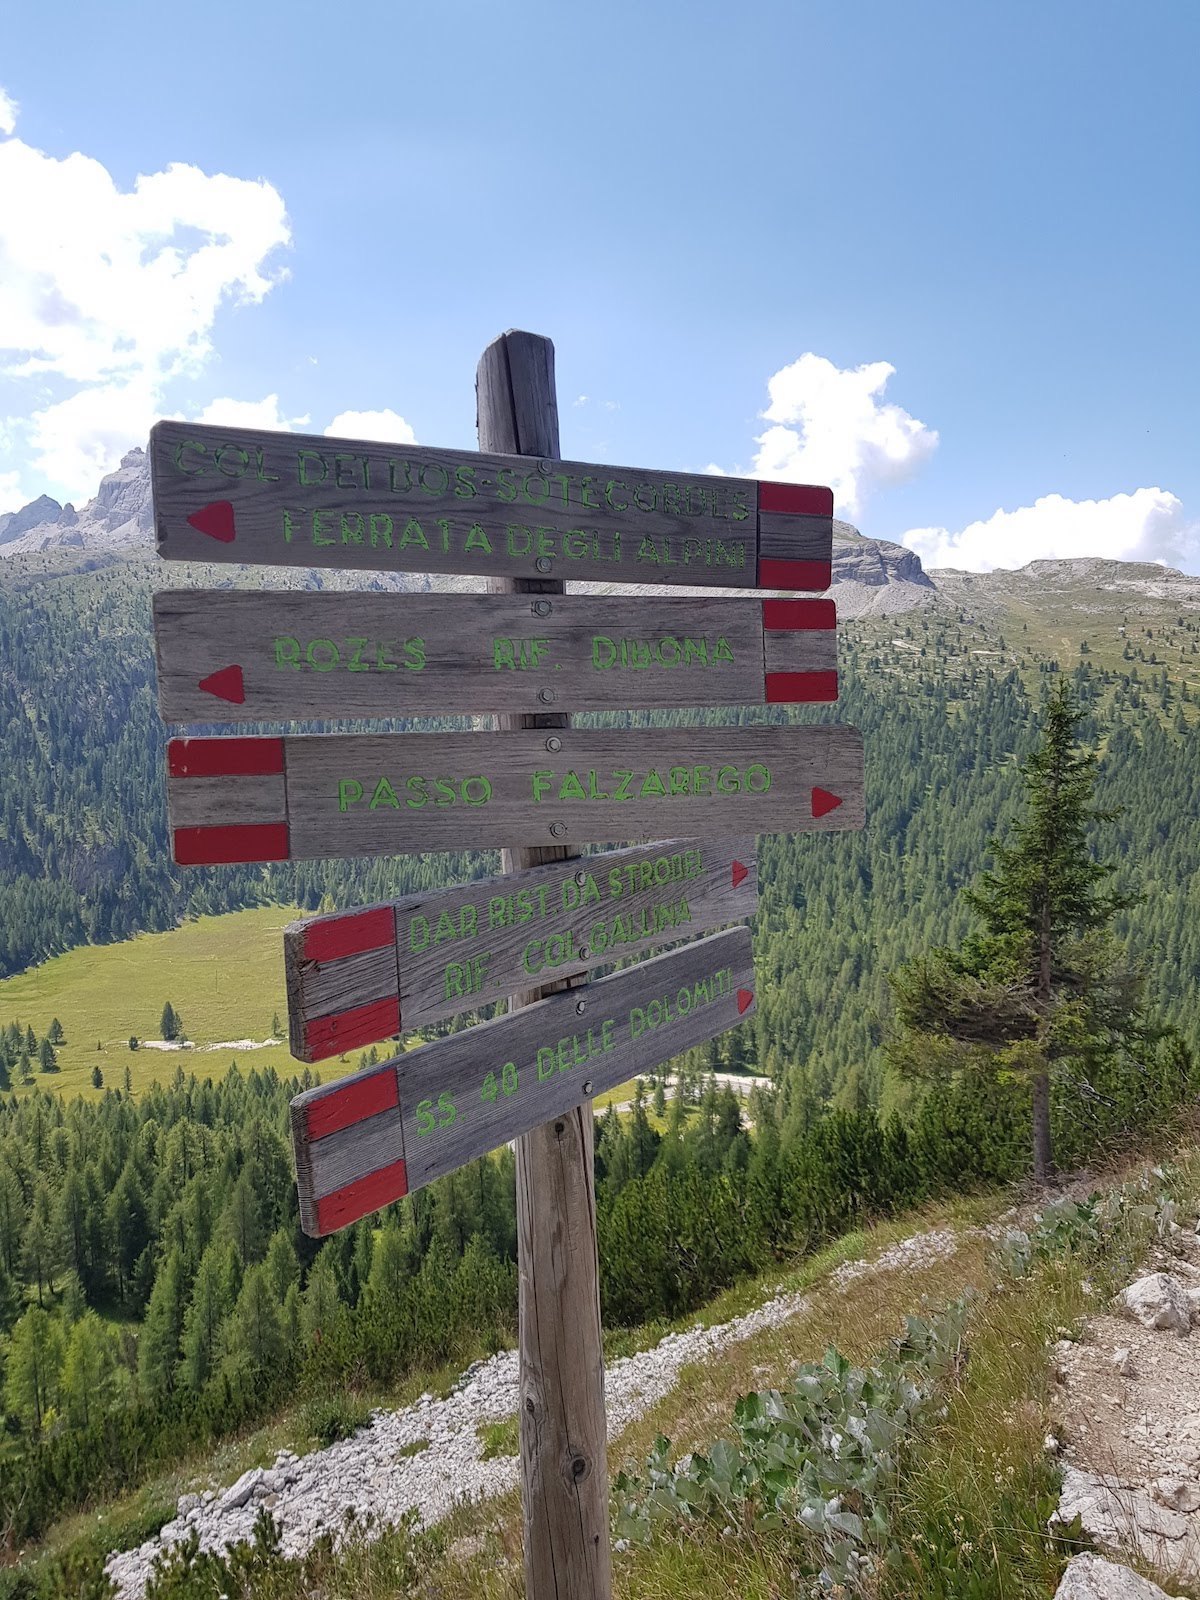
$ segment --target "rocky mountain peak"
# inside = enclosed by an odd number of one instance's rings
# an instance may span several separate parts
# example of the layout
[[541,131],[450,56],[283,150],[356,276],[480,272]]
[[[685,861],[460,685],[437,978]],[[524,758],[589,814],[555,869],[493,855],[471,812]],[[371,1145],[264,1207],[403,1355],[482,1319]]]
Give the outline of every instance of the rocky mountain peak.
[[931,602],[938,593],[916,553],[901,545],[864,536],[853,525],[834,519],[833,578],[831,593],[837,604],[839,616],[845,619],[896,614]]
[[55,523],[63,509],[57,501],[46,495],[42,495],[19,510],[0,515],[0,545],[10,544],[31,530],[42,525]]
[[140,447],[126,452],[118,469],[102,479],[95,497],[78,512],[72,504],[61,505],[46,494],[17,511],[0,517],[0,550],[4,555],[66,547],[113,548],[146,542],[153,526],[148,458]]

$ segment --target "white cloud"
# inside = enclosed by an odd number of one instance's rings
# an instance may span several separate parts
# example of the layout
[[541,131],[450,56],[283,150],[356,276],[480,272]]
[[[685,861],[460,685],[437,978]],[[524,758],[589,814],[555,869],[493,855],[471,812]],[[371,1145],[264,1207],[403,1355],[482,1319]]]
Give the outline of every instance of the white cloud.
[[998,567],[1016,569],[1035,559],[1087,557],[1162,563],[1194,570],[1200,561],[1200,524],[1185,521],[1181,500],[1160,488],[1141,488],[1103,500],[1073,501],[1055,493],[1038,499],[1033,505],[1010,511],[1001,510],[956,532],[936,527],[909,530],[902,542],[917,552],[926,566],[988,571]]
[[0,135],[11,135],[15,128],[19,106],[4,89],[0,87]]
[[773,425],[756,439],[760,448],[753,461],[757,477],[829,485],[833,489],[837,511],[853,519],[859,515],[867,498],[877,488],[901,482],[918,470],[938,447],[938,433],[895,404],[881,402],[883,391],[896,369],[882,361],[844,370],[810,351],[772,376],[767,384],[771,402],[761,417]]
[[194,420],[202,423],[249,429],[292,431],[307,424],[310,420],[308,414],[293,418],[284,417],[277,394],[270,394],[260,401],[247,401],[224,397],[215,399],[206,406]]
[[85,386],[64,400],[34,413],[26,428],[32,462],[59,491],[59,497],[79,501],[89,499],[95,492],[99,477],[112,469],[133,444],[146,444],[150,427],[158,414],[158,391],[152,379],[143,375],[123,382]]
[[[130,445],[144,440],[170,378],[200,373],[213,354],[212,329],[222,305],[259,303],[281,277],[267,262],[291,237],[282,197],[271,185],[177,164],[136,179],[131,190],[122,192],[102,164],[78,152],[58,160],[14,137],[0,143],[0,331],[0,373],[35,384],[38,409],[28,424],[32,466],[60,491],[77,498],[94,490],[97,470],[108,470]],[[0,129],[16,112],[7,97],[0,108]]]
[[0,515],[19,509],[28,502],[29,497],[22,491],[19,471],[0,471]]
[[326,436],[339,437],[392,444],[416,444],[417,440],[411,425],[401,416],[392,410],[386,408],[381,410],[347,411],[338,414],[324,430]]

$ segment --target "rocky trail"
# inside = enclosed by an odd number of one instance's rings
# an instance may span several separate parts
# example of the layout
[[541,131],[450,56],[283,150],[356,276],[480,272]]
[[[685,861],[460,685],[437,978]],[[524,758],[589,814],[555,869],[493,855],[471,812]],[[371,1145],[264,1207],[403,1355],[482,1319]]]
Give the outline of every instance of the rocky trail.
[[1144,1273],[1123,1291],[1115,1307],[1088,1319],[1078,1340],[1062,1339],[1054,1348],[1060,1390],[1058,1435],[1047,1443],[1063,1456],[1064,1480],[1057,1520],[1067,1525],[1078,1515],[1085,1532],[1105,1551],[1138,1559],[1169,1580],[1200,1585],[1200,1237],[1171,1220]]
[[[258,1513],[267,1509],[281,1528],[283,1553],[296,1556],[308,1550],[322,1534],[392,1521],[411,1508],[424,1526],[443,1520],[461,1502],[485,1499],[517,1487],[517,1457],[483,1458],[479,1426],[515,1417],[518,1403],[517,1352],[505,1351],[468,1369],[444,1400],[425,1393],[415,1404],[396,1411],[381,1411],[352,1437],[301,1457],[282,1451],[272,1467],[251,1469],[228,1487],[180,1497],[175,1518],[154,1538],[133,1551],[113,1554],[106,1566],[120,1600],[141,1600],[155,1559],[163,1550],[197,1532],[202,1550],[220,1550],[250,1538]],[[807,1293],[779,1294],[750,1312],[723,1323],[670,1334],[650,1349],[612,1362],[606,1370],[606,1399],[610,1442],[673,1390],[685,1365],[708,1361],[724,1349],[807,1311],[812,1303]],[[870,1259],[849,1261],[834,1270],[823,1286],[838,1291],[871,1274],[916,1271],[955,1254],[960,1236],[945,1227],[911,1236]]]
[[[1045,1446],[1062,1460],[1063,1486],[1055,1522],[1069,1526],[1077,1516],[1100,1553],[1078,1555],[1069,1565],[1054,1600],[1159,1600],[1167,1592],[1123,1565],[1129,1560],[1169,1582],[1200,1587],[1200,1235],[1168,1215],[1160,1220],[1160,1242],[1113,1306],[1104,1305],[1052,1350],[1058,1384],[1054,1431]],[[519,1401],[516,1351],[504,1351],[467,1369],[444,1399],[425,1393],[412,1406],[377,1413],[354,1436],[301,1457],[285,1450],[270,1467],[255,1467],[231,1484],[181,1496],[174,1519],[138,1549],[112,1554],[106,1567],[120,1600],[142,1600],[154,1562],[163,1551],[195,1534],[204,1550],[221,1550],[250,1539],[258,1515],[267,1510],[279,1526],[283,1553],[301,1556],[322,1536],[368,1535],[410,1510],[424,1527],[439,1523],[463,1503],[486,1500],[518,1486],[516,1456],[484,1457],[483,1428],[515,1418]],[[915,1274],[956,1255],[967,1238],[1002,1240],[1031,1219],[1033,1208],[1023,1208],[982,1229],[941,1227],[913,1235],[870,1257],[844,1262],[807,1293],[778,1293],[745,1315],[667,1335],[651,1348],[612,1362],[606,1370],[608,1433],[618,1452],[621,1433],[673,1392],[686,1365],[711,1363],[723,1350],[811,1311],[815,1299],[883,1273]]]

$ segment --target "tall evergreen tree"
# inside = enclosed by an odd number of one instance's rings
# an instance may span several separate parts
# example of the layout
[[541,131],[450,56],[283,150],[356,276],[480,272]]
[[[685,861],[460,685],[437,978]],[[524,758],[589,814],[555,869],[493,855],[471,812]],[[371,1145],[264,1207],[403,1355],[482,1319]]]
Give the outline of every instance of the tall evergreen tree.
[[1033,1173],[1039,1185],[1055,1176],[1050,1117],[1051,1075],[1074,1069],[1085,1083],[1090,1067],[1123,1051],[1135,1059],[1162,1034],[1150,1026],[1141,1008],[1141,977],[1127,968],[1109,930],[1115,915],[1132,901],[1103,887],[1116,868],[1094,860],[1087,841],[1090,827],[1115,815],[1092,805],[1095,755],[1075,748],[1082,715],[1065,680],[1045,708],[1039,745],[1023,766],[1026,809],[1008,842],[993,842],[994,867],[963,895],[983,927],[956,949],[940,948],[900,969],[892,978],[897,1026],[890,1048],[891,1060],[904,1075],[929,1076],[964,1067],[1027,1077],[1031,1088]]
[[32,1435],[40,1432],[48,1410],[57,1402],[63,1357],[61,1333],[56,1321],[41,1307],[31,1306],[18,1321],[11,1336],[5,1375],[5,1404],[14,1415],[18,1416]]

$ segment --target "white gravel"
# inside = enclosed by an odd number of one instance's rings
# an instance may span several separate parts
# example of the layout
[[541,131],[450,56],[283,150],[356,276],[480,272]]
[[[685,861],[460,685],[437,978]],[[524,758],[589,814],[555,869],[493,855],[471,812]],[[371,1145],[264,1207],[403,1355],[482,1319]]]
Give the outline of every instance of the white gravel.
[[[426,1395],[399,1412],[375,1412],[372,1422],[353,1437],[301,1458],[282,1451],[271,1468],[253,1468],[227,1489],[181,1496],[176,1518],[139,1549],[112,1555],[106,1567],[121,1600],[142,1600],[153,1561],[164,1547],[181,1541],[194,1527],[203,1549],[219,1549],[249,1538],[260,1509],[268,1509],[281,1527],[284,1553],[302,1555],[325,1530],[341,1536],[350,1517],[359,1527],[368,1518],[381,1527],[413,1507],[424,1526],[440,1521],[460,1502],[491,1497],[517,1485],[517,1457],[480,1460],[479,1425],[516,1416],[518,1405],[518,1359],[515,1351],[506,1351],[469,1368],[447,1399]],[[713,1359],[724,1348],[806,1312],[812,1303],[805,1293],[780,1294],[749,1313],[725,1323],[667,1335],[653,1348],[613,1362],[606,1371],[606,1406],[610,1441],[672,1391],[684,1365]],[[955,1253],[955,1234],[937,1229],[891,1247],[872,1261],[847,1262],[830,1275],[836,1290],[863,1276],[881,1271],[921,1269]],[[401,1452],[421,1445],[414,1455]]]

